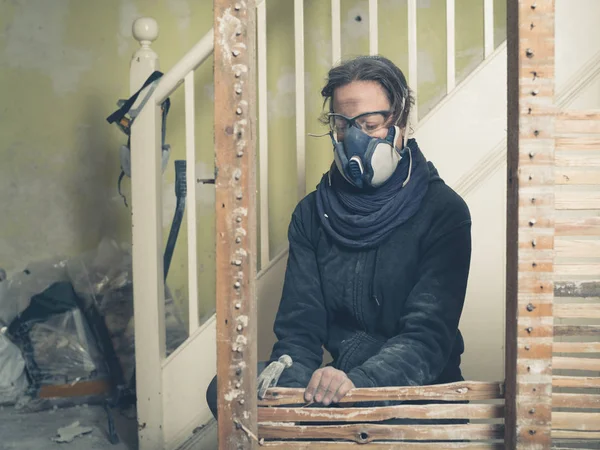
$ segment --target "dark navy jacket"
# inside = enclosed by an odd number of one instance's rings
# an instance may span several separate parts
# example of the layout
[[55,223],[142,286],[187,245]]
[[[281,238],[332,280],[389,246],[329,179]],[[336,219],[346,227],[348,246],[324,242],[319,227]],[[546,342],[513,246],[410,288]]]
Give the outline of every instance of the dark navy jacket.
[[464,201],[440,179],[432,164],[428,163],[430,170],[430,185],[419,210],[413,217],[393,231],[377,249],[355,250],[338,246],[324,231],[317,216],[315,191],[300,202],[293,213],[288,233],[289,255],[281,303],[275,321],[274,330],[278,340],[273,349],[271,361],[286,353],[293,358],[293,366],[282,373],[278,386],[306,387],[313,372],[322,365],[323,345],[333,357],[332,366],[346,372],[356,387],[402,386],[435,384],[462,380],[459,359],[465,348],[458,326],[463,306],[471,255],[471,221],[468,208]]

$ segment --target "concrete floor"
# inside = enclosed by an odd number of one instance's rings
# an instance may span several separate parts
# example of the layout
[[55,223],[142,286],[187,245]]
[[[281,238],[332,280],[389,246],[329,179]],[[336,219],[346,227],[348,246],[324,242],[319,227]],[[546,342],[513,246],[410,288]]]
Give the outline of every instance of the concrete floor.
[[[99,406],[78,406],[80,407],[63,408],[32,413],[22,413],[11,407],[0,407],[0,450],[96,450],[137,450],[136,420],[128,418],[116,409],[112,410],[115,423],[120,440],[120,444],[112,445],[109,441],[107,435],[108,426],[107,415],[103,408]],[[80,421],[80,426],[94,428],[91,433],[75,438],[71,443],[58,443],[51,440],[56,434],[58,428],[67,426],[76,421]]]

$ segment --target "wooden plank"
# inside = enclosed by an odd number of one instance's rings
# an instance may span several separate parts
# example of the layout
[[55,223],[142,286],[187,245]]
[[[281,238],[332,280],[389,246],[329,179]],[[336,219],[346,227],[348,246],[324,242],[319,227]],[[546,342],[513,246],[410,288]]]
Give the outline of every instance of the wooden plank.
[[379,441],[429,441],[433,440],[454,441],[467,440],[474,441],[479,440],[502,439],[504,431],[504,426],[499,424],[429,425],[403,425],[369,424],[331,425],[327,426],[276,424],[260,423],[259,428],[259,438],[270,440],[301,439],[334,439],[338,441],[350,441],[363,444]]
[[[563,303],[563,304],[554,304],[554,318],[600,318],[600,303],[587,304],[581,303]],[[555,347],[554,351],[556,351]]]
[[586,394],[557,393],[552,393],[552,407],[569,408],[600,408],[600,395]]
[[590,264],[555,264],[554,266],[555,270],[554,271],[555,275],[572,277],[583,276],[600,276],[600,263],[594,264],[588,263]]
[[589,298],[600,297],[600,281],[556,281],[554,288],[554,293],[555,297],[566,298]]
[[[360,444],[348,442],[328,442],[324,441],[302,442],[295,442],[285,441],[273,442],[265,441],[261,447],[278,448],[288,450],[343,450],[362,446],[365,444]],[[453,450],[458,449],[481,450],[505,450],[504,444],[500,443],[467,442],[463,443],[442,442],[435,444],[444,449]],[[432,443],[411,443],[407,442],[403,443],[399,446],[399,442],[382,442],[376,443],[368,444],[368,450],[398,450],[400,446],[401,450],[413,450],[432,449]]]
[[258,422],[374,422],[397,418],[406,419],[433,419],[452,418],[481,419],[502,418],[504,414],[504,405],[474,404],[433,404],[431,405],[403,405],[367,408],[288,408],[284,407],[270,408],[262,407],[258,408]]
[[576,136],[577,137],[557,138],[556,141],[556,149],[561,151],[566,150],[572,151],[589,150],[600,150],[600,137]]
[[[393,400],[403,401],[420,400],[453,401],[467,401],[503,398],[504,382],[478,382],[466,381],[462,382],[427,386],[393,387],[371,388],[364,388],[354,389],[347,393],[340,403],[348,403]],[[306,403],[304,399],[304,389],[282,388],[272,388],[267,391],[264,399],[259,401],[259,406],[293,405]]]
[[558,357],[556,356],[552,358],[552,362],[554,369],[582,370],[593,371],[600,371],[600,358],[589,358],[567,357]]
[[590,413],[568,412],[552,412],[552,428],[555,429],[589,431],[600,431],[600,413]]
[[565,376],[554,376],[552,382],[554,387],[579,388],[600,388],[600,377],[587,377]]
[[[597,169],[600,165],[600,156],[597,152],[580,154],[575,154],[572,152],[556,152],[555,159],[556,170],[559,171],[565,168],[571,168],[576,167],[585,168],[585,167]],[[598,178],[594,184],[599,184]]]
[[556,239],[555,242],[556,257],[575,258],[594,258],[600,256],[600,239],[593,240],[589,239],[570,240],[564,239]]
[[217,346],[219,437],[219,450],[236,448],[257,449],[256,396],[256,369],[257,365],[255,284],[256,276],[256,159],[255,154],[256,126],[255,40],[256,26],[254,0],[236,3],[233,8],[230,0],[214,0],[214,95],[215,121],[214,126],[216,178],[216,280]]
[[600,353],[600,342],[553,342],[553,353]]
[[[550,396],[545,394],[551,392],[551,367],[552,347],[546,344],[552,337],[552,326],[531,326],[532,320],[541,323],[552,318],[552,297],[548,298],[553,291],[552,272],[537,271],[538,251],[554,250],[554,217],[555,213],[554,184],[555,107],[554,96],[554,0],[536,0],[534,8],[530,2],[515,1],[507,2],[508,104],[507,164],[508,168],[507,193],[507,234],[506,329],[506,390],[505,447],[512,450],[549,448],[551,444],[550,429]],[[517,341],[524,329],[530,346],[537,349],[535,364],[525,360]],[[519,227],[523,219],[535,221],[535,226]],[[530,304],[537,309],[530,310],[521,306]],[[543,312],[537,307],[541,304],[546,304]],[[543,263],[552,263],[552,256]],[[538,149],[529,154],[534,146]],[[537,317],[531,317],[534,310]]]
[[597,111],[581,112],[572,112],[568,111],[557,115],[556,120],[555,128],[557,135],[562,135],[577,134],[600,134],[600,115]]
[[555,197],[555,206],[557,210],[587,210],[600,209],[600,191],[582,191],[580,192],[556,192]]
[[557,216],[555,222],[556,236],[600,236],[600,217],[571,217]]
[[554,176],[554,182],[557,184],[566,186],[583,185],[596,185],[600,184],[600,168],[569,167],[557,167]]
[[555,183],[558,185],[600,185],[600,168],[563,167],[557,168],[555,174]]
[[566,336],[583,336],[600,337],[600,325],[554,325],[554,335],[563,337]]
[[556,430],[552,429],[552,439],[562,439],[585,440],[600,440],[600,432],[579,431],[567,430]]

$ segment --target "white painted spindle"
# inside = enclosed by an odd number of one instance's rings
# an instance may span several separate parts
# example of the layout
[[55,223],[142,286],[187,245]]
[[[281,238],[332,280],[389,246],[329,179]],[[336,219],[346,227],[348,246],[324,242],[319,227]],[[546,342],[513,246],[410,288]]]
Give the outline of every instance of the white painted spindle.
[[185,90],[185,122],[186,144],[186,176],[187,198],[186,202],[188,231],[187,229],[188,244],[187,246],[188,260],[188,312],[189,334],[191,335],[199,326],[198,293],[197,248],[197,222],[196,199],[196,172],[195,133],[194,72],[192,71],[185,76],[184,86]]
[[269,204],[268,183],[269,174],[268,169],[268,110],[267,87],[267,33],[266,10],[266,2],[264,1],[257,5],[257,60],[258,96],[258,122],[259,148],[259,186],[260,208],[260,245],[261,267],[266,267],[270,260],[269,229],[269,219],[268,208]]
[[455,0],[446,0],[446,23],[447,55],[447,93],[450,93],[455,88],[456,82],[455,55]]
[[297,190],[298,200],[300,200],[305,196],[306,188],[305,138],[305,90],[304,47],[304,10],[303,0],[294,0],[294,20],[295,42],[295,78],[296,90],[295,95],[296,117],[296,149],[297,171]]
[[369,0],[369,51],[370,55],[376,55],[378,52],[378,0]]
[[417,106],[418,100],[418,68],[417,25],[417,0],[408,0],[408,65],[409,70],[408,83],[414,94],[415,98],[415,103],[412,110],[413,125],[418,121],[418,110]]
[[[162,363],[165,356],[164,290],[162,220],[162,179],[161,116],[160,107],[153,101],[149,101],[134,122],[131,132],[132,198],[133,287],[134,297],[135,347],[137,403],[138,422],[145,425],[139,431],[139,450],[158,450],[164,448],[162,380]],[[143,52],[149,57],[138,61],[136,52],[131,65],[130,84],[132,92],[136,91],[158,65],[158,58],[151,55],[150,42],[158,38],[158,27],[153,19],[145,18],[134,21],[133,36],[141,43]]]
[[341,9],[340,0],[331,0],[332,30],[332,64],[335,65],[339,63],[341,59]]
[[488,58],[494,50],[494,0],[484,0],[484,58]]

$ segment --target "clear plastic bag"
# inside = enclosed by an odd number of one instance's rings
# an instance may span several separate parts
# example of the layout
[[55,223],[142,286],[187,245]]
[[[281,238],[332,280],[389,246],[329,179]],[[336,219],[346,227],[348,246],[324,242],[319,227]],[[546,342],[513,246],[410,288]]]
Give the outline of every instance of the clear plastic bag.
[[25,363],[20,351],[7,337],[1,329],[0,331],[0,405],[7,405],[16,403],[23,394],[28,386],[28,383],[25,372]]
[[[120,363],[124,380],[128,381],[132,378],[135,366],[135,348],[133,302],[133,285],[131,248],[127,245],[120,245],[111,239],[103,239],[96,250],[67,261],[67,272],[77,294],[88,302],[93,302],[98,311],[103,318],[109,333],[113,348]],[[167,286],[165,292],[165,319],[167,355],[176,349],[188,336],[187,331]]]
[[65,259],[61,257],[38,262],[30,263],[26,269],[5,280],[0,283],[0,325],[8,326],[15,318],[29,306],[32,297],[42,292],[56,282],[69,280],[66,268],[67,263]]

